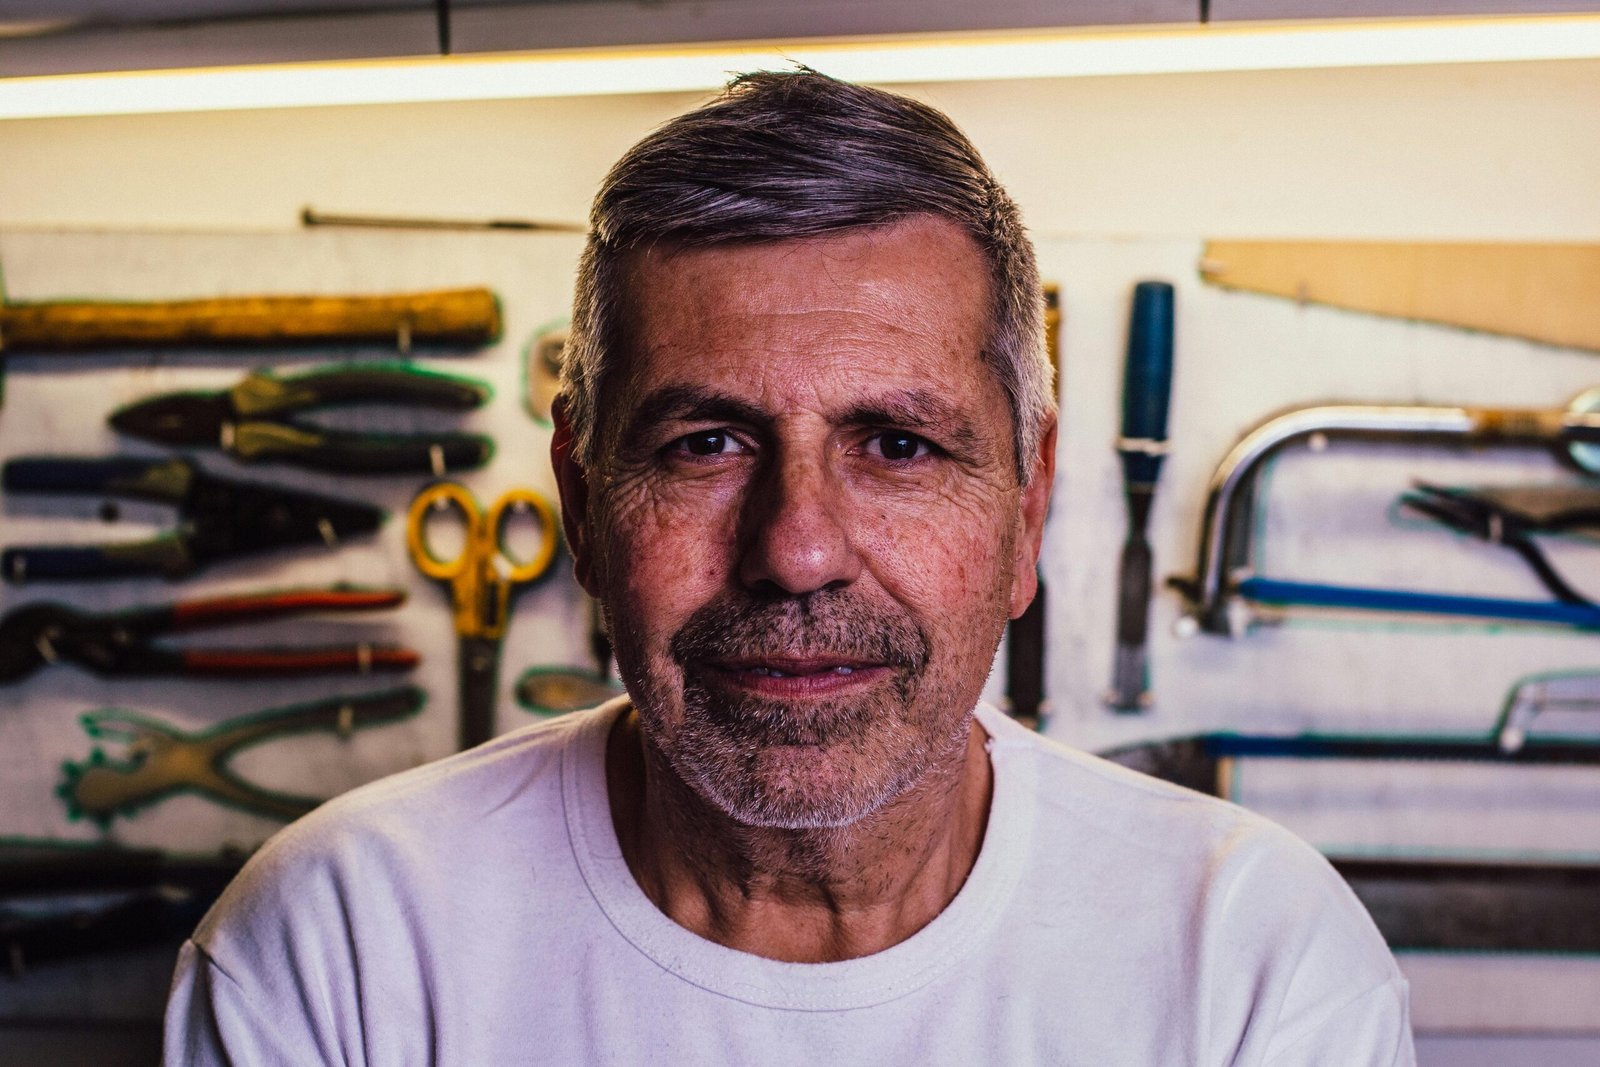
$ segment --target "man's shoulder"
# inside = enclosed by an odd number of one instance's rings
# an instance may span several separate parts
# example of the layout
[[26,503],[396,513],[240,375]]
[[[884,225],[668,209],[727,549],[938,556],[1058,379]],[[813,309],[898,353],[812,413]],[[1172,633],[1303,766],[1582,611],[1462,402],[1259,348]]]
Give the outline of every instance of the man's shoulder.
[[[1404,1015],[1404,983],[1382,938],[1346,882],[1318,850],[1276,823],[1235,804],[1162,781],[1036,735],[992,712],[986,718],[999,791],[1009,773],[1027,799],[1029,847],[1034,897],[1057,903],[1049,928],[1084,934],[1071,942],[1079,962],[1098,952],[1097,965],[1111,970],[1132,959],[1148,974],[1183,974],[1198,966],[1221,1032],[1242,1033],[1256,1024],[1257,1007],[1272,1004],[1277,1024],[1265,1027],[1261,1040],[1276,1051],[1327,1022],[1329,1012],[1369,995]],[[1030,937],[1050,932],[1030,928]],[[1187,995],[1175,986],[1171,998]]]
[[607,704],[590,710],[538,722],[501,735],[480,746],[383,777],[328,801],[272,839],[272,847],[295,839],[347,833],[400,821],[413,830],[444,826],[453,821],[473,821],[512,804],[531,800],[530,791],[559,790],[560,769],[564,753],[577,741],[614,717],[615,705]]
[[222,920],[287,905],[285,892],[300,900],[317,899],[328,905],[387,886],[396,889],[440,870],[461,873],[495,858],[484,853],[511,847],[539,848],[546,838],[565,835],[562,776],[563,754],[606,729],[617,708],[611,704],[511,731],[479,747],[379,779],[335,798],[275,834],[253,856],[196,935],[203,945]]
[[996,764],[1011,763],[1027,787],[1038,837],[1058,840],[1077,864],[1104,865],[1105,871],[1128,871],[1145,880],[1165,878],[1200,893],[1241,882],[1258,886],[1298,884],[1310,893],[1331,893],[1340,898],[1350,897],[1348,888],[1322,855],[1303,840],[1267,818],[1228,801],[1168,783],[1037,734],[995,712],[984,718]]

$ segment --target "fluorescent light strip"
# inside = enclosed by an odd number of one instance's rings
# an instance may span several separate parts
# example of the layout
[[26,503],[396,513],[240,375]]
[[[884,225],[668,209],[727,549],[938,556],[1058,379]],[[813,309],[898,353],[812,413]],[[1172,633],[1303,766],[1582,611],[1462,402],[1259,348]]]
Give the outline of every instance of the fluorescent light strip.
[[317,63],[159,72],[0,78],[0,119],[480,100],[708,90],[724,85],[731,72],[804,63],[845,79],[877,84],[1600,58],[1600,15],[1387,23],[1203,27],[934,41],[822,42],[663,51],[495,55],[349,63]]

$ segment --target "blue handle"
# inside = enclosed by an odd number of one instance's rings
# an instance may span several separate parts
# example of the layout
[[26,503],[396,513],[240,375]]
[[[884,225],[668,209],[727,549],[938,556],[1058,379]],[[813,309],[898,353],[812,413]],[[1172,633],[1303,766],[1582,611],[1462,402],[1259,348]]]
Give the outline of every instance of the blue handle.
[[1120,448],[1127,482],[1153,485],[1158,476],[1163,455],[1152,447],[1165,443],[1173,372],[1174,290],[1169,283],[1145,280],[1135,286],[1128,338],[1123,396],[1122,433],[1125,445],[1137,442],[1145,445]]
[[1247,599],[1267,603],[1460,616],[1565,625],[1594,629],[1600,627],[1600,608],[1549,601],[1533,601],[1334,585],[1256,577],[1240,581],[1236,591]]
[[104,548],[99,546],[22,546],[5,550],[0,556],[0,571],[8,582],[16,584],[38,581],[108,578],[148,574],[159,569],[146,560],[133,557],[108,555]]
[[0,481],[5,490],[21,492],[113,492],[139,482],[149,474],[152,468],[176,461],[142,459],[126,457],[97,458],[45,457],[16,458],[5,463]]

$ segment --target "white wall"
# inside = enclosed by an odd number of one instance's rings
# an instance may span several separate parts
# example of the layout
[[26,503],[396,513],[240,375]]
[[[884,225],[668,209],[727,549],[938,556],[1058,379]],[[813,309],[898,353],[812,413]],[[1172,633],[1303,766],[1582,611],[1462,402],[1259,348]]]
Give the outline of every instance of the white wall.
[[[1074,79],[1021,83],[951,83],[910,89],[951,112],[984,150],[1040,233],[1118,235],[1356,235],[1382,237],[1575,239],[1600,237],[1600,142],[1593,134],[1600,100],[1600,61]],[[583,219],[595,183],[626,145],[695,98],[676,95],[0,122],[0,225],[220,228],[292,227],[300,206],[379,212]]]

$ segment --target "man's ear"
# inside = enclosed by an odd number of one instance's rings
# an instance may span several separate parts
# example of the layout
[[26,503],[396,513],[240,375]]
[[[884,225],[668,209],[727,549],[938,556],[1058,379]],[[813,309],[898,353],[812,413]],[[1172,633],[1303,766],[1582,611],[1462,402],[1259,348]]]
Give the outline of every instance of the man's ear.
[[574,559],[574,574],[579,583],[592,597],[597,595],[594,579],[594,554],[590,527],[588,475],[577,458],[575,437],[566,409],[565,396],[557,396],[552,405],[553,434],[551,442],[551,462],[556,478],[561,506],[561,516],[566,543]]
[[1014,569],[1010,605],[1010,618],[1019,618],[1034,598],[1038,587],[1037,565],[1041,550],[1043,531],[1050,501],[1054,478],[1057,429],[1056,419],[1053,415],[1039,438],[1038,450],[1031,460],[1032,473],[1028,484],[1022,488],[1019,520],[1020,530],[1014,546]]

